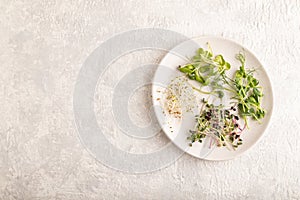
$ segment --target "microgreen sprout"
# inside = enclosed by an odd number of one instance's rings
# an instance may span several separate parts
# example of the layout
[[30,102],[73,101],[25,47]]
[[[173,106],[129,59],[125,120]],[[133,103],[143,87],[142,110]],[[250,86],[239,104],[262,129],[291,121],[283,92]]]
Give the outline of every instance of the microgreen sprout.
[[[216,96],[222,99],[224,96],[224,91],[228,91],[232,94],[231,98],[236,105],[239,111],[239,115],[243,118],[248,128],[249,128],[248,121],[248,117],[260,122],[260,119],[264,118],[266,111],[261,106],[262,96],[263,98],[262,88],[259,84],[259,81],[253,76],[254,69],[248,69],[245,67],[246,59],[243,52],[237,53],[236,58],[241,64],[239,68],[235,73],[233,78],[229,78],[226,73],[232,66],[224,59],[222,55],[214,55],[208,43],[208,51],[201,48],[197,50],[195,55],[191,58],[191,62],[185,65],[178,67],[179,71],[184,72],[189,79],[199,82],[200,88],[192,86],[193,89],[203,94],[212,95]],[[210,91],[205,91],[201,88],[209,85]]]
[[224,95],[223,89],[224,81],[222,76],[226,73],[224,72],[228,70],[232,67],[228,62],[225,61],[222,55],[216,55],[215,57],[208,43],[209,49],[207,50],[202,49],[204,48],[200,48],[196,51],[196,55],[191,58],[191,62],[185,65],[178,67],[179,71],[185,73],[189,79],[194,80],[198,82],[203,86],[208,86],[210,89],[210,91],[204,91],[200,89],[194,87],[194,89],[201,93],[208,94],[212,94],[222,99]]
[[[225,146],[231,149],[235,149],[242,144],[242,140],[240,137],[241,132],[247,127],[249,128],[248,121],[249,117],[259,122],[264,117],[266,112],[261,105],[262,104],[263,90],[259,83],[258,79],[254,77],[255,70],[246,68],[246,58],[243,52],[238,53],[235,58],[240,62],[240,66],[235,72],[232,78],[228,77],[226,73],[231,69],[231,65],[226,61],[222,55],[214,55],[209,44],[208,45],[208,51],[201,48],[197,50],[195,55],[191,58],[189,63],[178,67],[178,70],[185,74],[188,79],[193,80],[199,83],[199,88],[191,85],[192,89],[206,95],[212,95],[221,99],[225,96],[224,92],[227,91],[231,96],[231,100],[230,104],[234,105],[230,109],[226,109],[221,105],[216,106],[212,104],[209,104],[207,100],[203,99],[202,103],[204,104],[200,113],[196,118],[196,125],[195,129],[190,131],[191,135],[187,138],[191,143],[198,142],[202,143],[203,139],[209,136],[215,140],[217,146]],[[241,117],[244,121],[244,126],[242,129],[239,121]]]
[[190,142],[191,147],[193,143],[198,142],[202,143],[204,138],[209,137],[215,142],[217,146],[226,146],[228,149],[233,150],[237,148],[238,146],[242,144],[242,140],[240,137],[240,135],[244,129],[241,126],[236,111],[236,107],[226,108],[222,105],[217,106],[210,104],[204,99],[202,101],[204,105],[202,110],[201,110],[199,115],[196,116],[196,125],[194,130],[190,130],[190,136],[187,138]]

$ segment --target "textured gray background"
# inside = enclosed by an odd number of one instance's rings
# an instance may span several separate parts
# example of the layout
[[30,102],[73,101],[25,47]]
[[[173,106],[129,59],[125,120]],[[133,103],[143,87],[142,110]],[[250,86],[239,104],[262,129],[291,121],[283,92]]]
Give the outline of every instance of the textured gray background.
[[[300,1],[268,1],[199,0],[149,1],[143,0],[137,1],[43,1],[39,0],[25,1],[0,0],[0,63],[1,68],[0,91],[1,119],[0,124],[0,199],[198,199],[300,199],[300,146],[299,139],[300,123],[299,107],[300,95]],[[184,155],[172,165],[155,172],[137,175],[116,171],[97,162],[85,149],[78,139],[72,108],[72,96],[77,75],[84,61],[90,53],[104,41],[113,35],[120,32],[142,27],[156,27],[169,29],[193,37],[203,35],[215,35],[233,39],[254,51],[265,65],[273,84],[275,96],[275,108],[270,127],[260,143],[240,157],[233,160],[221,162],[209,162],[196,159],[188,155]],[[99,83],[95,96],[95,111],[99,124],[105,124],[105,135],[116,147],[132,153],[147,153],[158,149],[169,142],[162,132],[150,140],[139,140],[128,137],[120,132],[112,120],[111,107],[111,95],[113,84],[132,69],[146,63],[156,63],[165,55],[163,51],[144,50],[124,56],[111,65]],[[129,103],[132,119],[142,126],[149,122],[149,117],[144,114],[149,108],[149,88],[145,87],[136,92]]]

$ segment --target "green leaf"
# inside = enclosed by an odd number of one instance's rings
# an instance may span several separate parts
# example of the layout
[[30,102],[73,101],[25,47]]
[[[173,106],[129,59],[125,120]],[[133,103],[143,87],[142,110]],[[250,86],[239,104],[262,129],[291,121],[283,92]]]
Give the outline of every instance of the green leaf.
[[197,54],[200,55],[204,54],[204,52],[205,52],[203,48],[199,48],[197,51]]
[[248,113],[248,109],[244,106],[243,105],[242,103],[239,103],[238,106],[239,111],[243,114],[244,114]]
[[191,80],[195,80],[196,78],[194,73],[190,74],[192,73],[189,73],[188,76]]
[[253,78],[252,82],[254,86],[254,87],[258,85],[259,83],[259,81],[257,79]]
[[262,97],[262,93],[261,92],[258,88],[254,88],[253,91],[253,93],[257,96]]
[[225,64],[225,61],[222,55],[219,55],[215,56],[215,57],[214,61],[218,63],[222,66]]
[[203,85],[205,86],[209,85],[210,81],[208,78],[204,78],[205,81],[204,81]]
[[203,77],[196,71],[195,75],[195,79],[199,82],[203,84],[205,83],[205,81]]
[[192,70],[187,67],[181,67],[177,68],[180,69],[178,70],[184,73],[191,73],[194,71]]
[[241,79],[243,76],[243,72],[241,70],[237,70],[239,71],[236,71],[235,75],[235,79]]
[[249,111],[249,113],[254,114],[255,112],[254,108],[250,108]]
[[188,69],[193,70],[195,69],[195,66],[190,64],[186,66]]
[[196,54],[200,56],[201,59],[201,56],[207,58],[211,58],[212,57],[212,53],[208,51],[206,51],[202,48],[199,48],[196,53],[198,53]]
[[231,65],[227,62],[225,62],[225,70],[229,70],[231,67]]
[[258,102],[257,101],[253,96],[251,96],[247,99],[248,101],[248,102],[252,103],[256,105],[257,105]]
[[245,78],[246,73],[244,67],[242,65],[239,69],[239,71],[243,78],[244,76]]

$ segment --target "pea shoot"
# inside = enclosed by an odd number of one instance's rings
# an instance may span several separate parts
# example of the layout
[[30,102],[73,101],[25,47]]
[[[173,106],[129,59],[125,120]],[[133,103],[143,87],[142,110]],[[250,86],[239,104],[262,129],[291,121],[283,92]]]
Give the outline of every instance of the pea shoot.
[[201,86],[208,86],[210,89],[210,91],[203,91],[202,88],[198,89],[199,88],[193,88],[198,91],[205,94],[212,94],[220,98],[223,98],[224,94],[223,90],[226,89],[223,85],[224,85],[224,80],[222,76],[224,76],[225,72],[231,68],[231,65],[225,61],[222,55],[218,55],[214,56],[210,47],[209,50],[204,50],[203,48],[199,48],[196,52],[196,54],[191,58],[191,62],[185,65],[178,67],[178,70],[186,74],[189,79],[199,82]]
[[261,103],[263,95],[261,86],[259,86],[259,82],[253,75],[254,70],[249,70],[245,69],[245,58],[244,54],[240,53],[236,55],[236,59],[240,61],[241,65],[239,69],[236,72],[233,79],[233,84],[235,88],[234,96],[231,98],[237,100],[239,112],[240,114],[244,119],[247,126],[248,126],[247,117],[251,117],[255,120],[258,121],[263,118],[264,118],[265,114],[266,111],[261,107]]

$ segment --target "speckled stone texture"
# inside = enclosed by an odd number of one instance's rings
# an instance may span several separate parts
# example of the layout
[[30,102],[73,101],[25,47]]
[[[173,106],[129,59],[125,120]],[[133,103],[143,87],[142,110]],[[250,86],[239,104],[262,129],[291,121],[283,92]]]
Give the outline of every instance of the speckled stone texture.
[[[225,0],[167,0],[91,1],[52,0],[46,1],[36,0],[24,1],[0,0],[0,57],[1,77],[0,82],[1,104],[0,137],[0,199],[6,200],[15,199],[148,199],[300,199],[300,114],[300,1],[268,0],[241,1]],[[273,83],[275,102],[273,115],[270,126],[262,140],[253,148],[243,155],[233,160],[220,162],[208,162],[185,155],[169,166],[154,172],[141,174],[131,174],[118,171],[105,166],[93,158],[79,141],[74,120],[72,102],[75,81],[82,64],[89,54],[103,42],[115,34],[132,29],[154,27],[168,29],[193,37],[204,35],[215,35],[233,39],[254,51],[263,63]],[[106,84],[98,84],[95,96],[95,111],[99,124],[106,123],[105,133],[111,142],[119,148],[129,152],[142,153],[154,151],[169,142],[162,132],[150,140],[133,139],[123,135],[110,120],[103,121],[103,115],[108,119],[112,116],[109,104],[112,79],[110,73],[115,74],[116,81],[130,69],[145,63],[157,63],[166,52],[146,50],[123,56],[112,65],[103,76],[107,78]],[[134,95],[130,103],[131,117],[139,125],[147,124],[149,120],[144,114],[149,102],[149,88],[142,88]],[[102,96],[108,97],[103,101]]]

